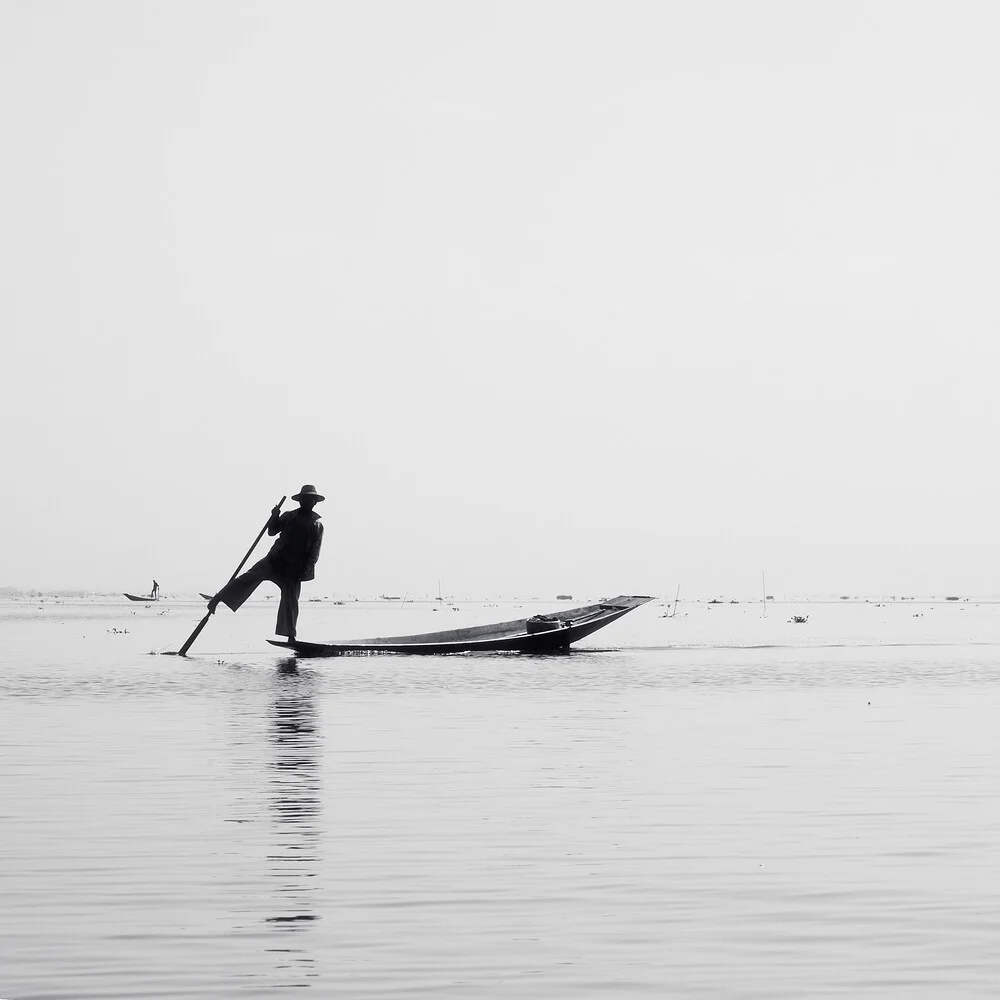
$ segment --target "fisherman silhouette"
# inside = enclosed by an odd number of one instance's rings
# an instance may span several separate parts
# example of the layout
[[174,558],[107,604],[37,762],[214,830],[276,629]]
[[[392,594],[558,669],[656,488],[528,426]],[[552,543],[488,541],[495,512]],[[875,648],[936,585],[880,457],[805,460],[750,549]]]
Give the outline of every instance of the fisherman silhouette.
[[295,638],[301,582],[313,580],[322,542],[323,530],[319,515],[312,508],[326,498],[308,483],[292,499],[299,503],[299,509],[283,513],[275,506],[266,525],[268,536],[280,535],[268,554],[245,573],[232,580],[208,602],[208,613],[214,613],[221,602],[236,612],[262,582],[269,581],[279,585],[280,595],[275,634],[285,636],[290,640]]

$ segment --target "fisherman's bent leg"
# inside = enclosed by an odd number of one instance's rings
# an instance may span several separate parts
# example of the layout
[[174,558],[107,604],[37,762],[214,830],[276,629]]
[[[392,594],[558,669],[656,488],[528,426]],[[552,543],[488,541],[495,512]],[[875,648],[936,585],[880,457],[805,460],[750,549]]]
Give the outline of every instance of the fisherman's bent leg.
[[242,605],[254,592],[261,583],[270,580],[276,582],[270,560],[266,557],[252,566],[247,572],[237,577],[225,586],[219,592],[214,600],[225,604],[235,613]]
[[281,597],[278,609],[275,634],[285,636],[290,639],[295,639],[298,611],[298,605],[301,588],[301,581],[295,580],[280,580]]

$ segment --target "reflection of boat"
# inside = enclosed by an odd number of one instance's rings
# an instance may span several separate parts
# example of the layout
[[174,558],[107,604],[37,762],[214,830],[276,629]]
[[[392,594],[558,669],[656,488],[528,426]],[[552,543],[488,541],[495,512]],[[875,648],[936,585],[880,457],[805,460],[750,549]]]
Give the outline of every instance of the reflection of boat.
[[290,649],[303,656],[329,656],[358,653],[438,654],[481,651],[530,652],[547,652],[566,649],[570,644],[591,634],[653,599],[646,596],[626,596],[622,595],[597,604],[501,623],[414,635],[363,639],[343,642],[325,643],[267,640],[273,645]]

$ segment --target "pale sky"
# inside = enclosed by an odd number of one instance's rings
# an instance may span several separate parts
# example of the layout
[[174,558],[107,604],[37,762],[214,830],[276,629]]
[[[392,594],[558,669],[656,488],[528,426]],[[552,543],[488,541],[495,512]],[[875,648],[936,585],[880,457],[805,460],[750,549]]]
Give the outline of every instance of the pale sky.
[[774,593],[1000,593],[1000,477],[996,461],[1000,227],[1000,5],[983,2],[402,2],[0,1],[0,325],[3,347],[0,585],[128,590],[215,590],[227,579],[279,496],[315,482],[327,533],[313,593],[453,593],[473,596],[548,593],[757,594],[763,569]]

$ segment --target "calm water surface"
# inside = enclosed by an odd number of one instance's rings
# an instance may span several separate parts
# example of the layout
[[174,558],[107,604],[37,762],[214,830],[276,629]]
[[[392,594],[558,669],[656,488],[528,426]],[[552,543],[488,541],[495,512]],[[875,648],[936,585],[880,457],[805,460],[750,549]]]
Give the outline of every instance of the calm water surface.
[[[0,605],[0,996],[7,998],[266,997],[285,987],[323,997],[993,997],[1000,981],[999,608],[813,607],[808,626],[791,626],[776,608],[765,623],[744,608],[694,609],[685,620],[663,621],[660,608],[644,608],[591,639],[592,648],[562,657],[481,656],[293,661],[262,652],[274,609],[264,604],[213,620],[188,660],[147,654],[179,646],[201,613],[195,604],[130,608],[109,604]],[[464,624],[475,609],[445,615],[310,605],[302,611],[324,639]],[[479,619],[518,617],[510,608],[480,609]]]

